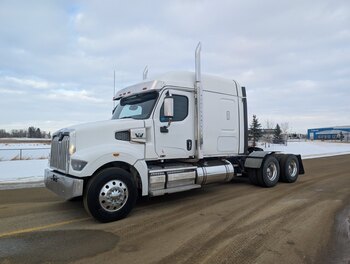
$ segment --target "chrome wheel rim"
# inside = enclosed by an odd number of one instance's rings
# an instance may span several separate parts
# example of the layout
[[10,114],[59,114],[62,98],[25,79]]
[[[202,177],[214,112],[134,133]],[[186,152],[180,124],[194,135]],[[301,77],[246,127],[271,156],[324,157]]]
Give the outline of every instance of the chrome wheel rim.
[[267,176],[270,181],[274,181],[277,177],[277,167],[275,163],[271,162],[270,162],[267,167]]
[[288,166],[288,170],[290,177],[295,177],[297,174],[297,165],[295,161],[296,160],[292,160],[289,164]]
[[100,191],[99,196],[99,202],[102,208],[107,211],[110,212],[115,212],[121,209],[125,204],[128,198],[128,189],[124,182],[123,182],[119,180],[112,180],[104,184]]

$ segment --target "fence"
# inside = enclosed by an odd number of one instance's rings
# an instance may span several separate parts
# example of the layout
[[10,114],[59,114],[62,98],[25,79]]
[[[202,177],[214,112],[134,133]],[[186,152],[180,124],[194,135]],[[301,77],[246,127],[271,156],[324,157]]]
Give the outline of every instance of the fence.
[[19,160],[40,159],[46,159],[49,157],[50,153],[50,147],[45,147],[41,148],[4,148],[0,149],[0,161]]

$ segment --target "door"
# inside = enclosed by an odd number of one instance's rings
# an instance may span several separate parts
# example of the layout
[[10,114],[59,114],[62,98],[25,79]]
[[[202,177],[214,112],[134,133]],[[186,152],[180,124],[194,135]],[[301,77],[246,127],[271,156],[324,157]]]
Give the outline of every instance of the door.
[[[154,119],[155,150],[159,158],[164,158],[168,159],[173,158],[186,158],[194,156],[195,152],[194,131],[194,96],[193,92],[182,91],[173,89],[167,89],[161,94],[159,102],[155,110]],[[169,126],[168,118],[163,116],[163,102],[165,97],[169,93],[174,97],[174,116]]]

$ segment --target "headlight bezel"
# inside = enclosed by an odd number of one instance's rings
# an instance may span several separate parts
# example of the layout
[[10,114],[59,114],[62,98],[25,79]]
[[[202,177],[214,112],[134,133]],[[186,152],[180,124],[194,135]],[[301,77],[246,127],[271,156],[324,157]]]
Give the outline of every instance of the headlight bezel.
[[76,152],[76,132],[77,131],[73,130],[69,132],[69,136],[70,138],[69,143],[69,147],[68,151],[70,157],[71,156]]
[[75,159],[71,159],[71,166],[73,170],[78,171],[82,171],[84,169],[88,162],[83,160]]

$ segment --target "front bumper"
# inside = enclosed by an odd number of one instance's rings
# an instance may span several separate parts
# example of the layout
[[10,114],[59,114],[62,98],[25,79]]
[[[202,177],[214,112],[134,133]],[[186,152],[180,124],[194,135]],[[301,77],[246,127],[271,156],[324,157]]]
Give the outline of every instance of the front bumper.
[[84,181],[81,179],[73,178],[51,170],[49,169],[45,169],[45,173],[44,182],[46,187],[55,193],[59,196],[67,200],[75,197],[82,196],[83,194],[83,185]]

